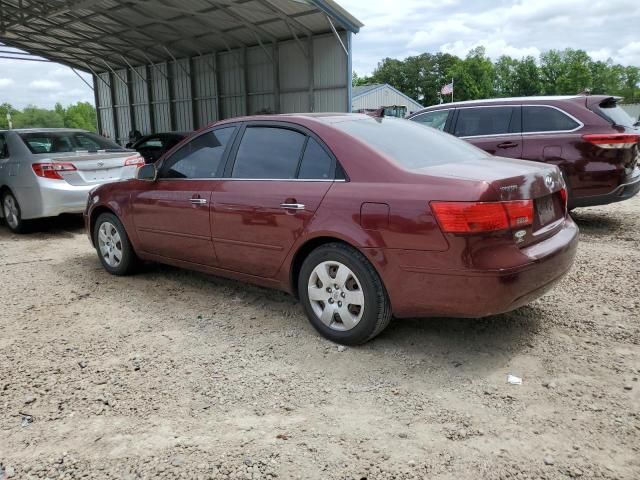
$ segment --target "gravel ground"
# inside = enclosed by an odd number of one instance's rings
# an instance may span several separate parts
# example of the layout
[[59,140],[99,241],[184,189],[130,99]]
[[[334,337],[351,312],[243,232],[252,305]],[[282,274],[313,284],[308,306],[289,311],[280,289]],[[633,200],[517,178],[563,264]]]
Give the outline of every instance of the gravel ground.
[[[155,264],[135,277],[116,278],[105,273],[76,219],[58,219],[36,233],[16,237],[0,226],[0,283],[2,290],[0,325],[0,478],[46,478],[359,479],[493,479],[640,478],[640,302],[637,285],[640,275],[640,198],[617,205],[575,211],[582,238],[575,269],[551,294],[516,312],[480,320],[428,319],[395,321],[379,338],[360,348],[341,348],[319,337],[307,322],[299,305],[287,295]],[[507,374],[523,377],[523,385],[507,385]]]

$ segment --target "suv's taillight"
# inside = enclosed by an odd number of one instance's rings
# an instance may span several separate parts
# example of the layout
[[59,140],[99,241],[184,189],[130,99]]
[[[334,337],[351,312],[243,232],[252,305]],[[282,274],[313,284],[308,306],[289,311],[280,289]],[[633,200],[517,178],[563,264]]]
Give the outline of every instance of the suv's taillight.
[[588,142],[601,148],[610,149],[620,149],[632,147],[640,141],[640,135],[634,134],[625,134],[621,133],[619,134],[589,134],[583,135],[583,139]]
[[432,209],[443,231],[449,233],[477,233],[499,231],[511,228],[520,228],[532,225],[534,213],[534,200],[519,200],[517,201],[491,202],[443,202],[435,201],[431,203]]
[[60,172],[64,172],[75,171],[76,167],[71,163],[63,162],[57,163],[36,163],[32,164],[32,168],[35,174],[40,177],[44,178],[53,179],[57,179],[62,180],[63,178],[60,174]]

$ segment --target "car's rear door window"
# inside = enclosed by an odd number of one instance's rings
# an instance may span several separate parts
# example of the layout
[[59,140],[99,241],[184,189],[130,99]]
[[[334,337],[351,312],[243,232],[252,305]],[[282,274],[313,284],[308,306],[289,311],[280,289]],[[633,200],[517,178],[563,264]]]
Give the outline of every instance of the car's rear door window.
[[548,106],[523,106],[522,119],[524,133],[563,131],[572,131],[580,127],[580,124],[565,113],[555,108]]
[[511,124],[513,115],[517,115],[518,108],[510,106],[502,106],[498,107],[487,106],[483,107],[473,107],[459,108],[454,134],[459,137],[487,136],[494,135],[502,135],[512,133]]
[[237,152],[232,172],[232,178],[249,179],[296,179],[298,167],[307,138],[305,134],[286,128],[254,126],[249,126],[245,131]]
[[444,130],[451,110],[447,109],[443,110],[432,111],[417,115],[411,118],[412,121],[415,121],[427,126],[440,130]]
[[166,179],[200,179],[217,178],[220,174],[222,160],[236,127],[226,127],[210,131],[196,137],[178,150],[163,163],[158,177]]
[[313,137],[309,137],[300,165],[298,177],[296,178],[311,180],[311,179],[326,180],[332,178],[333,160],[320,144]]

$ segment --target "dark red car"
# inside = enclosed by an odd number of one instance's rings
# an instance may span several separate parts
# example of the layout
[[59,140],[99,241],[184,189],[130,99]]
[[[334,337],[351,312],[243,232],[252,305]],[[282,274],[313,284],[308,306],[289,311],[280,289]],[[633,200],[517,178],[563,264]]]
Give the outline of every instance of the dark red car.
[[555,166],[495,157],[451,136],[403,119],[380,119],[354,113],[250,117],[224,121],[204,129],[170,151],[157,164],[141,167],[137,179],[101,186],[90,194],[85,217],[87,230],[106,270],[117,275],[130,273],[139,259],[166,263],[284,290],[298,296],[312,324],[325,336],[339,343],[358,344],[373,338],[384,329],[393,314],[397,317],[432,316],[481,317],[514,309],[542,295],[570,269],[576,252],[578,229],[566,211],[566,193],[560,172]]
[[631,198],[640,191],[640,170],[638,166],[640,131],[638,123],[617,105],[619,98],[599,95],[589,96],[588,95],[509,98],[460,102],[433,106],[412,114],[409,119],[444,131],[466,140],[493,155],[531,160],[558,166],[564,176],[569,194],[569,208],[602,205]]

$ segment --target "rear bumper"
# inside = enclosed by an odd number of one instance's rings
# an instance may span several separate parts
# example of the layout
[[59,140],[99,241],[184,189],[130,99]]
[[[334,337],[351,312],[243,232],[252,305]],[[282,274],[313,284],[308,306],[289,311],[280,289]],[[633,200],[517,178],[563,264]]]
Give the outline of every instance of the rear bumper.
[[640,168],[636,167],[631,175],[628,176],[623,183],[607,194],[592,196],[571,199],[569,207],[572,208],[585,207],[610,204],[611,203],[623,201],[633,197],[640,192]]
[[385,266],[379,265],[392,305],[395,317],[417,317],[442,316],[479,318],[513,310],[538,298],[552,288],[571,269],[578,244],[578,229],[571,218],[567,217],[560,231],[552,237],[521,250],[523,261],[521,265],[506,269],[488,270],[471,269],[454,271],[423,266],[425,252],[402,253],[385,251]]
[[37,186],[25,188],[17,188],[15,192],[20,205],[23,219],[31,219],[58,216],[63,213],[82,213],[85,209],[89,191],[96,187],[95,185],[79,186],[74,186],[60,180],[38,179]]

